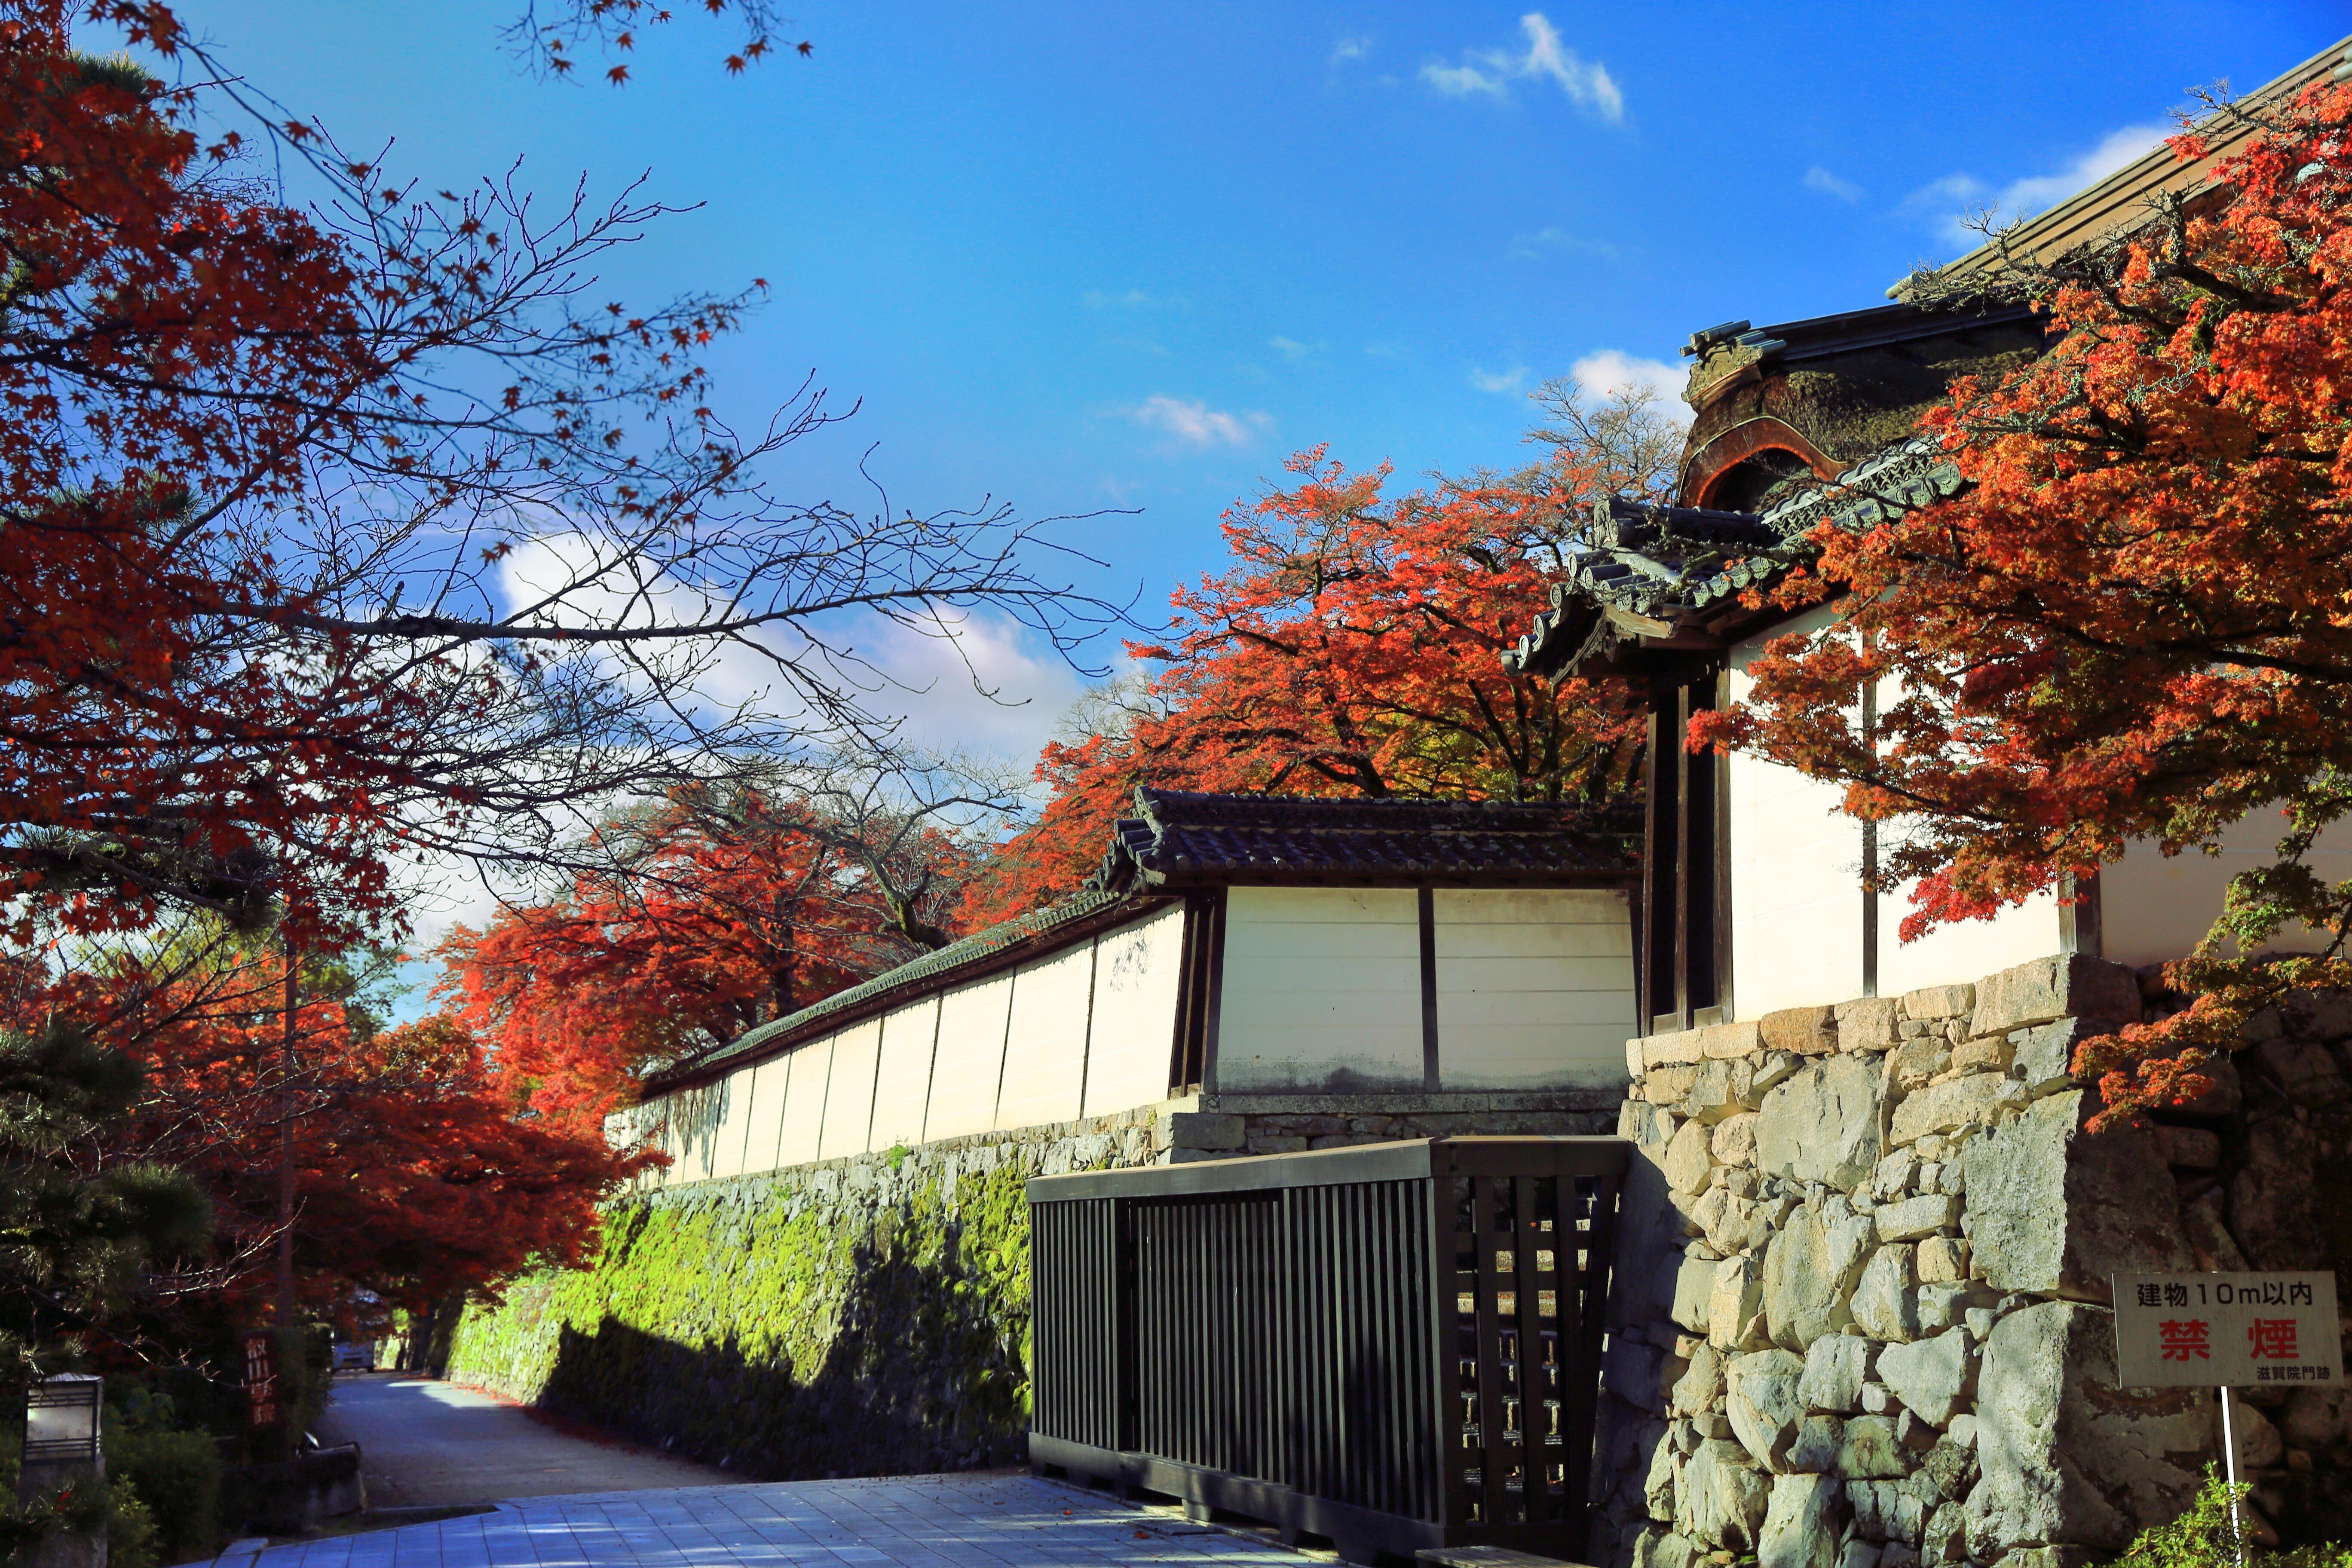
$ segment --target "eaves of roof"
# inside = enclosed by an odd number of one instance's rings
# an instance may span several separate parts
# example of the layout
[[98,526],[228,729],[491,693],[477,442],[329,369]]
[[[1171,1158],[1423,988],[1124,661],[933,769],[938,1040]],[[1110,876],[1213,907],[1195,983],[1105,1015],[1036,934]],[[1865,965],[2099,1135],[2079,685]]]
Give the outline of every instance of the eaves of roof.
[[1596,505],[1591,546],[1572,558],[1568,574],[1551,587],[1552,608],[1535,616],[1528,633],[1501,656],[1507,669],[1558,677],[1625,642],[1657,647],[1717,647],[1744,621],[1758,618],[1743,603],[1744,594],[1770,587],[1785,572],[1819,553],[1811,535],[1824,522],[1855,532],[1957,494],[1967,481],[1934,437],[1912,437],[1892,445],[1826,482],[1811,486],[1760,513],[1709,512],[1609,500]]

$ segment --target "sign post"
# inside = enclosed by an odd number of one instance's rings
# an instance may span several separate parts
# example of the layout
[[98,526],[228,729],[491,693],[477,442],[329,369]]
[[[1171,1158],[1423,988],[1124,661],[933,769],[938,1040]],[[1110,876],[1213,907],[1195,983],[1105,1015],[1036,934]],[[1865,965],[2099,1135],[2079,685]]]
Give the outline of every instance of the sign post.
[[2245,1561],[2243,1529],[2237,1503],[2238,1476],[2231,1393],[2232,1386],[2341,1383],[2344,1377],[2335,1273],[2325,1271],[2113,1275],[2117,1384],[2125,1387],[2214,1386],[2220,1390],[2227,1478],[2231,1489],[2231,1524],[2239,1561]]

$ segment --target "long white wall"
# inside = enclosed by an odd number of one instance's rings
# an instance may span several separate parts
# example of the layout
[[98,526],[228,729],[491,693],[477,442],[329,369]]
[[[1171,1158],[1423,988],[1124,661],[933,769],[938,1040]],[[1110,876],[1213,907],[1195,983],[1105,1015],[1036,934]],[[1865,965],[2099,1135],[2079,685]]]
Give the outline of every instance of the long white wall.
[[[696,1087],[657,1097],[613,1120],[608,1133],[625,1144],[652,1138],[674,1163],[644,1181],[657,1185],[751,1173],[935,1140],[1079,1120],[1152,1104],[1168,1097],[1183,955],[1183,910],[1174,906],[999,974],[934,993]],[[1229,888],[1212,1087],[1218,1092],[1420,1092],[1427,1089],[1419,895],[1413,889]],[[1630,907],[1623,892],[1558,889],[1438,889],[1432,896],[1439,1091],[1517,1090],[1614,1086],[1624,1079],[1623,1039],[1636,1027]]]
[[1167,1095],[1184,915],[1180,905],[994,977],[933,994],[737,1069],[709,1084],[661,1096],[615,1118],[607,1131],[619,1142],[652,1137],[674,1163],[642,1184],[660,1185],[765,1171],[954,1136],[1057,1121],[1155,1102]]

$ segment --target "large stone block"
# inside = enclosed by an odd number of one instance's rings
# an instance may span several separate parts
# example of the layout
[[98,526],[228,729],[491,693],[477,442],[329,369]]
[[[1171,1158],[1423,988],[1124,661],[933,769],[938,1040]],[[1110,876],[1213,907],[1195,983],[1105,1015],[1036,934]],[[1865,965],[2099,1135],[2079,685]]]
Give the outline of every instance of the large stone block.
[[1901,999],[1903,1016],[1907,1019],[1928,1019],[1969,1015],[1976,1005],[1976,988],[1973,984],[1960,984],[1920,988],[1906,994]]
[[1712,1343],[1726,1350],[1748,1349],[1749,1330],[1761,1312],[1761,1262],[1751,1256],[1725,1258],[1716,1265],[1708,1300],[1708,1336]]
[[1862,1415],[1845,1421],[1833,1473],[1844,1479],[1895,1479],[1907,1475],[1915,1467],[1914,1456],[1896,1436],[1896,1419],[1891,1415]]
[[1642,1534],[1634,1543],[1630,1568],[1697,1568],[1706,1558],[1706,1546],[1682,1535],[1664,1531],[1650,1531]]
[[1992,1123],[2001,1110],[2021,1105],[2029,1099],[2022,1087],[2003,1076],[1986,1073],[1970,1075],[1931,1085],[1905,1097],[1896,1107],[1890,1121],[1889,1142],[1897,1146],[1910,1145],[1925,1135],[1950,1132],[1962,1127]]
[[1766,1173],[1850,1191],[1869,1175],[1883,1152],[1881,1129],[1885,1095],[1884,1076],[1875,1058],[1843,1055],[1822,1059],[1791,1076],[1764,1097],[1757,1126],[1758,1165]]
[[1879,1237],[1884,1242],[1910,1241],[1939,1235],[1948,1227],[1957,1224],[1960,1209],[1960,1199],[1945,1194],[1924,1194],[1882,1205],[1872,1214]]
[[1840,1051],[1849,1052],[1885,1050],[1896,1043],[1900,1003],[1894,997],[1856,998],[1835,1005],[1833,1011],[1837,1023]]
[[2046,1301],[2009,1313],[1998,1321],[1985,1346],[1977,1399],[1977,1457],[1982,1476],[1965,1505],[1970,1557],[1990,1563],[2012,1548],[2058,1543],[2118,1551],[2141,1529],[2176,1518],[2195,1490],[2210,1442],[2210,1414],[2204,1390],[2126,1391],[2114,1384],[2112,1313],[2077,1301]]
[[2014,1049],[2009,1072],[2024,1084],[2029,1094],[2036,1098],[2061,1090],[2074,1085],[2072,1065],[2076,1047],[2098,1031],[2086,1031],[2078,1020],[2068,1018],[2030,1029],[2011,1040]]
[[1728,1117],[1716,1124],[1710,1138],[1710,1152],[1717,1163],[1738,1166],[1753,1164],[1755,1156],[1755,1112],[1743,1110]]
[[1954,1329],[1912,1343],[1889,1345],[1877,1358],[1876,1376],[1907,1408],[1938,1429],[1946,1426],[1970,1396],[1975,1385],[1978,1358],[1964,1329]]
[[1645,1068],[1681,1064],[1695,1064],[1704,1059],[1702,1046],[1703,1030],[1689,1030],[1646,1037],[1642,1040],[1643,1058]]
[[1708,1058],[1722,1059],[1743,1058],[1759,1053],[1763,1048],[1758,1023],[1749,1021],[1711,1026],[1700,1031],[1702,1054]]
[[1723,1356],[1712,1346],[1702,1342],[1692,1349],[1685,1371],[1674,1387],[1670,1398],[1670,1413],[1680,1415],[1698,1415],[1713,1408],[1722,1397],[1725,1390],[1725,1365]]
[[1171,1112],[1162,1119],[1163,1142],[1171,1148],[1204,1150],[1240,1150],[1247,1142],[1246,1120],[1240,1115],[1197,1112]]
[[1714,1164],[1709,1147],[1712,1128],[1696,1120],[1684,1122],[1668,1144],[1663,1161],[1664,1173],[1671,1189],[1688,1197],[1705,1191]]
[[1750,1094],[1755,1065],[1743,1058],[1738,1060],[1712,1059],[1701,1065],[1685,1098],[1690,1116],[1711,1126],[1729,1117],[1756,1108]]
[[1823,1335],[1835,1334],[1853,1320],[1848,1302],[1874,1243],[1873,1217],[1838,1209],[1818,1214],[1809,1207],[1793,1210],[1784,1220],[1765,1252],[1763,1304],[1772,1342],[1787,1350],[1802,1352]]
[[1738,1553],[1754,1551],[1769,1505],[1769,1479],[1752,1465],[1742,1445],[1729,1439],[1709,1439],[1701,1443],[1684,1468],[1676,1517],[1677,1532]]
[[2137,974],[2130,967],[2077,953],[2044,957],[1985,977],[1978,985],[1973,1033],[1991,1036],[2071,1016],[2102,1024],[2138,1022],[2143,1012]]
[[1830,1005],[1783,1009],[1767,1014],[1758,1021],[1759,1032],[1766,1049],[1786,1051],[1806,1056],[1830,1054],[1839,1049],[1838,1026],[1833,1008]]
[[1709,1325],[1709,1306],[1717,1260],[1693,1254],[1685,1254],[1675,1271],[1669,1313],[1671,1320],[1694,1334],[1706,1334]]
[[1817,1474],[1788,1474],[1775,1478],[1759,1544],[1758,1568],[1838,1568],[1842,1533],[1847,1515],[1843,1487],[1829,1476]]
[[1856,1414],[1861,1408],[1862,1388],[1870,1381],[1879,1346],[1860,1335],[1833,1333],[1816,1340],[1806,1352],[1805,1373],[1800,1384],[1800,1395],[1811,1409],[1846,1415]]
[[2291,1113],[2278,1113],[2252,1121],[2246,1131],[2243,1161],[2229,1189],[2229,1229],[2255,1268],[2269,1269],[2312,1269],[2327,1267],[2328,1216],[2315,1173],[2323,1157],[2323,1142],[2312,1125]]
[[1907,1342],[1917,1337],[1920,1328],[1916,1299],[1913,1247],[1903,1244],[1881,1245],[1865,1266],[1852,1300],[1853,1321],[1872,1338],[1887,1342]]
[[1790,1468],[1787,1455],[1807,1410],[1798,1390],[1806,1367],[1803,1360],[1787,1351],[1773,1349],[1734,1357],[1727,1370],[1727,1413],[1734,1431],[1759,1466],[1779,1473]]
[[2152,1130],[2126,1126],[2094,1134],[2084,1126],[2091,1110],[2084,1091],[2070,1090],[2040,1100],[2024,1114],[1969,1142],[1964,1155],[1973,1271],[1996,1289],[2104,1301],[2110,1297],[2109,1275],[2117,1272],[2168,1272],[2193,1268],[2196,1265],[2179,1220],[2178,1194]]

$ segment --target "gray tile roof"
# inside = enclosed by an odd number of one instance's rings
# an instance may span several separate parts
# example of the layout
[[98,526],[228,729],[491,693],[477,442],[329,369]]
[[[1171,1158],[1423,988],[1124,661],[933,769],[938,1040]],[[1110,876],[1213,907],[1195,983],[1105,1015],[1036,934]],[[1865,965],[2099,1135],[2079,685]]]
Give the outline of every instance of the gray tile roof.
[[1347,799],[1183,792],[1141,787],[1136,792],[1136,816],[1117,823],[1112,847],[1089,887],[1139,890],[1233,884],[1448,882],[1486,885],[1575,880],[1614,882],[1638,874],[1639,811],[1569,804]]
[[1745,590],[1767,588],[1785,571],[1818,554],[1810,536],[1823,521],[1854,531],[1957,493],[1966,481],[1933,437],[1913,437],[1891,446],[1825,483],[1815,483],[1759,514],[1644,505],[1613,498],[1596,503],[1587,547],[1570,559],[1569,573],[1551,588],[1552,608],[1537,616],[1528,634],[1501,656],[1508,669],[1552,675],[1567,671],[1621,636],[1668,637],[1723,621]]

